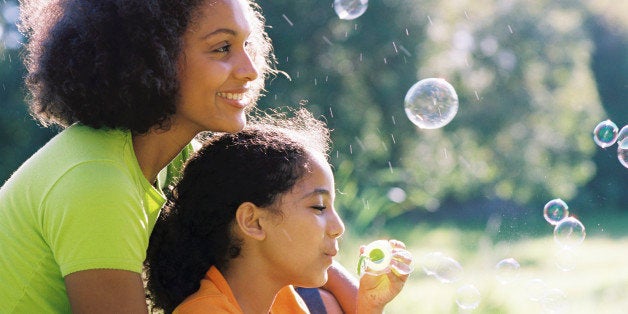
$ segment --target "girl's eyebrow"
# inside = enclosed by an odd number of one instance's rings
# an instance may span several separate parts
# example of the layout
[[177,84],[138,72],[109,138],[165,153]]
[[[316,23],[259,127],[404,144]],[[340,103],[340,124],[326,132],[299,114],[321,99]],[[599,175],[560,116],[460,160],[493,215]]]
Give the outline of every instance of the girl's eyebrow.
[[325,195],[329,196],[331,195],[330,191],[324,188],[317,188],[313,191],[303,196],[303,199],[307,198],[314,195]]

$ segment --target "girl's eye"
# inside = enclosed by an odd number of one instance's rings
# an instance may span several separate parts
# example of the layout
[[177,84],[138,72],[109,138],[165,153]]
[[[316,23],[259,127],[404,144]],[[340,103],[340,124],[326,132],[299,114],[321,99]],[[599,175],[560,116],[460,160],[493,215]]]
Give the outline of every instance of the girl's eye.
[[231,45],[229,44],[227,44],[223,46],[213,51],[216,51],[214,52],[224,53],[229,52],[231,48]]
[[317,206],[312,206],[313,209],[315,209],[319,211],[324,211],[322,210],[326,209],[326,206],[322,205],[315,205]]

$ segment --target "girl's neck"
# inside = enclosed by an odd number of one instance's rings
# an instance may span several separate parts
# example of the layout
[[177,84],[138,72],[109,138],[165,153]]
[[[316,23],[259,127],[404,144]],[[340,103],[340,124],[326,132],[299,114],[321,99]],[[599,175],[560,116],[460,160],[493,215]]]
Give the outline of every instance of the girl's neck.
[[263,265],[252,265],[256,262],[246,261],[240,257],[230,262],[230,265],[223,275],[229,284],[233,294],[244,313],[268,313],[279,290],[286,285],[278,283],[273,281],[272,271],[267,271],[271,268],[265,267],[260,267]]

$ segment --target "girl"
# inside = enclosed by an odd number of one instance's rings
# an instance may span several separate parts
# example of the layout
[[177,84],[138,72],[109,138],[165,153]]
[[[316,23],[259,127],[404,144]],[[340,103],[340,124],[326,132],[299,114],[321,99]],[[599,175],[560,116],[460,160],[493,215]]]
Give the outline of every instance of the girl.
[[[331,168],[327,160],[329,136],[327,127],[304,110],[300,110],[294,118],[274,121],[271,117],[261,118],[238,133],[211,137],[186,166],[180,182],[174,189],[172,198],[152,234],[147,257],[148,288],[155,307],[172,313],[308,313],[291,285],[306,287],[319,287],[327,281],[327,271],[338,251],[338,238],[343,234],[345,227],[334,207],[335,189]],[[357,313],[381,313],[385,305],[399,293],[407,277],[412,261],[402,242],[392,240],[393,252],[392,272],[378,276],[364,275],[361,280],[357,300]]]

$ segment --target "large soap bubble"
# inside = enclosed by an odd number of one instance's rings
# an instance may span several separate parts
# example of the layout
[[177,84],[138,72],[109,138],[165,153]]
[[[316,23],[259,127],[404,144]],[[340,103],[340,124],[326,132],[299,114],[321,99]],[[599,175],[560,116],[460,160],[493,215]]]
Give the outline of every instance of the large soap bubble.
[[513,258],[507,258],[498,262],[495,267],[497,272],[496,277],[499,282],[503,284],[509,283],[513,281],[517,278],[519,274],[520,264]]
[[453,86],[443,79],[437,78],[428,78],[419,81],[412,86],[408,91],[404,99],[405,111],[410,121],[420,128],[427,129],[434,129],[442,127],[448,124],[456,116],[458,109],[458,96]]
[[357,18],[363,14],[366,10],[368,6],[368,0],[335,0],[333,6],[336,13],[340,19],[348,20],[352,20]]
[[577,219],[573,217],[567,217],[556,224],[554,230],[554,238],[557,243],[563,247],[567,247],[571,248],[579,245],[583,242],[586,235],[585,228],[583,224]]
[[462,278],[463,272],[462,266],[454,259],[439,252],[433,252],[425,255],[422,266],[423,269],[426,274],[434,277],[443,283],[450,283],[458,281]]
[[460,308],[460,309],[465,310],[473,310],[477,308],[480,304],[481,296],[480,292],[475,286],[471,284],[467,284],[462,286],[457,289],[456,294],[456,302]]

